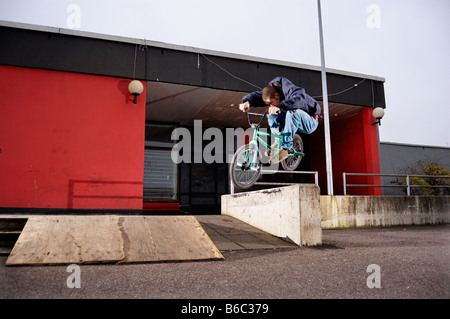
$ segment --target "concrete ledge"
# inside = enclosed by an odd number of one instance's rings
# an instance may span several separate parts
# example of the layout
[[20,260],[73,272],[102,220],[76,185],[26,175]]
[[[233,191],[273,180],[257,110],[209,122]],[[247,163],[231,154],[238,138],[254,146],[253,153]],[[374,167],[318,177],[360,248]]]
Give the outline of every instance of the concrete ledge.
[[298,184],[291,186],[221,196],[221,203],[222,215],[228,215],[247,223],[275,236],[288,239],[300,246],[305,245],[312,246],[322,244],[321,214],[319,201],[320,193],[318,185],[304,184]]
[[450,196],[436,196],[432,197],[424,196],[320,196],[320,205],[322,213],[322,228],[326,229],[339,228],[359,227],[382,226],[413,225],[440,224],[450,223]]

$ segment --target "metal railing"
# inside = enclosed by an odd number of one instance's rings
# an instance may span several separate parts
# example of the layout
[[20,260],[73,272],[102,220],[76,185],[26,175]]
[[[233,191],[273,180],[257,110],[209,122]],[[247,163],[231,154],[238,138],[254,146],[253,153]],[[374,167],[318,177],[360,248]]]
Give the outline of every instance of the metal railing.
[[[450,178],[450,176],[432,175],[426,175],[404,174],[380,174],[358,173],[345,173],[344,171],[343,176],[344,195],[347,195],[347,187],[389,187],[406,188],[407,194],[408,196],[411,195],[411,188],[450,188],[450,185],[412,185],[410,179],[411,177],[428,178]],[[380,184],[382,185],[364,184],[347,184],[346,180],[347,180],[346,176],[363,176],[396,177],[404,177],[406,181],[406,185],[386,185]]]
[[[310,175],[314,175],[314,184],[317,185],[319,184],[318,179],[318,172],[316,171],[293,171],[273,170],[261,170],[261,175],[266,174],[284,173],[288,174],[299,174]],[[276,186],[291,185],[300,184],[298,183],[293,183],[273,182],[255,182],[255,185],[271,185]],[[234,185],[230,180],[230,193],[234,195]]]
[[[284,171],[280,170],[276,171],[270,170],[261,170],[261,175],[266,174],[284,173],[297,174],[314,175],[315,182],[314,182],[317,186],[318,184],[318,172],[316,171]],[[256,182],[255,185],[294,185],[299,183],[293,183],[273,182]]]

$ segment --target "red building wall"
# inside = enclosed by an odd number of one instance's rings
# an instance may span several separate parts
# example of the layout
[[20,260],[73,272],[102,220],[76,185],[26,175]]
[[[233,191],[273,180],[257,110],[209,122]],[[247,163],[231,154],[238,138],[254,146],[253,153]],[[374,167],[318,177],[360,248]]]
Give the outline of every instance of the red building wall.
[[117,78],[24,68],[0,66],[0,207],[7,207],[95,209],[142,209],[142,197],[145,127],[145,91],[138,100],[138,104],[133,104],[128,89],[129,80]]
[[[379,174],[380,170],[378,140],[376,126],[372,125],[375,120],[372,115],[372,109],[368,108],[361,108],[361,112],[350,117],[340,120],[332,122],[330,126],[334,195],[343,195],[343,180],[342,173],[364,173]],[[323,130],[319,130],[311,135],[310,145],[311,163],[311,170],[317,170],[319,173],[319,181],[322,195],[327,193],[327,184],[325,156],[324,134]],[[382,195],[381,188],[375,187],[349,187],[346,194],[357,195]],[[380,177],[366,177],[352,176],[347,178],[347,183],[356,184],[375,185],[380,184]]]

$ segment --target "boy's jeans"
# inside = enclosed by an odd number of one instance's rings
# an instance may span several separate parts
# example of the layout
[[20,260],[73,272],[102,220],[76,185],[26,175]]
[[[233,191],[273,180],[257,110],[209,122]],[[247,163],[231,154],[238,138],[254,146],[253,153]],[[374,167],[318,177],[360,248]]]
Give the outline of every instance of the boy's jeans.
[[[316,130],[320,121],[314,119],[314,118],[304,111],[299,109],[287,111],[276,115],[267,115],[269,126],[273,135],[282,135],[282,140],[281,147],[285,149],[290,149],[293,145],[294,136],[298,130],[299,131],[306,134],[310,134]],[[280,127],[282,130],[280,133]]]

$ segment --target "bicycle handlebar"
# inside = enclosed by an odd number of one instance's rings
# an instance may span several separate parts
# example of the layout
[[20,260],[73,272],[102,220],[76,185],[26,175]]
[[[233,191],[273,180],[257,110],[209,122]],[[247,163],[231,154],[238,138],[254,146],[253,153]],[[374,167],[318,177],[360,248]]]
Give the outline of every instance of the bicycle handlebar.
[[267,112],[263,113],[259,113],[249,112],[245,112],[250,115],[255,115],[263,117],[267,114]]
[[[246,114],[247,113],[248,122],[251,127],[259,127],[261,124],[264,118],[268,113],[267,111],[264,113],[260,113],[248,112],[247,110]],[[250,120],[250,115],[260,116],[261,118],[259,122],[257,123],[252,123]],[[282,112],[282,110],[281,110],[276,113],[278,114]]]
[[[246,112],[247,114],[248,122],[251,127],[259,127],[261,124],[263,120],[267,113],[268,112],[262,113],[264,114],[260,113]],[[250,119],[250,115],[254,115],[259,116],[261,117],[260,121],[256,124],[257,123],[252,123]]]

